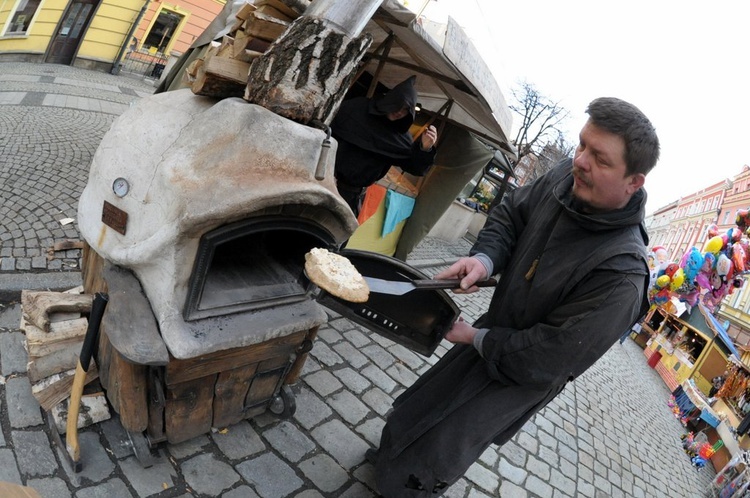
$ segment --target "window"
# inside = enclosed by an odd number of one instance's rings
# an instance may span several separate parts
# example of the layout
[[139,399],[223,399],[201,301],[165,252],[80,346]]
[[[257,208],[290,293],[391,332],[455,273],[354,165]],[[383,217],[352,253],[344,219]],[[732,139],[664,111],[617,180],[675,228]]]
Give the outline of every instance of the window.
[[143,43],[143,48],[156,52],[164,53],[170,44],[184,16],[168,10],[163,9],[159,12],[158,16],[152,25]]
[[724,218],[722,224],[724,225],[728,223],[730,215],[731,210],[727,210],[726,212],[725,210]]
[[11,21],[6,34],[25,34],[28,30],[29,26],[37,11],[42,0],[21,0],[18,6],[12,16]]

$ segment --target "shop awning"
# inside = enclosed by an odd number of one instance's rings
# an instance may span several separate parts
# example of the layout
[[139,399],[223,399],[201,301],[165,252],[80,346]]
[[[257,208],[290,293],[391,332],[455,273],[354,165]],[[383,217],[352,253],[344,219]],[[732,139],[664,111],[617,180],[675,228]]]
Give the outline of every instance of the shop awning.
[[713,332],[726,346],[735,357],[734,359],[739,362],[741,357],[741,355],[736,348],[732,340],[727,333],[726,329],[701,302],[699,306],[700,311],[704,318],[707,324]]
[[[481,139],[500,149],[511,158],[515,159],[517,152],[507,137],[511,134],[512,117],[511,112],[493,75],[461,27],[450,17],[444,33],[432,35],[417,22],[417,16],[394,0],[385,0],[364,30],[372,35],[374,40],[364,59],[367,63],[365,69],[373,75],[378,74],[379,82],[390,88],[416,73],[418,97],[423,110],[435,114],[441,114],[448,122],[472,132]],[[378,66],[383,63],[382,71],[378,71]]]

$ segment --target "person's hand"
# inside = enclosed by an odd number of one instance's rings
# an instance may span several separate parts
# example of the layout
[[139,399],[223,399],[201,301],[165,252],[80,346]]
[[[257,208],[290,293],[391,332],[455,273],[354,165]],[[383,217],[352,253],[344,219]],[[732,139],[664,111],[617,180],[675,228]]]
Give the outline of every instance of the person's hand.
[[435,275],[434,279],[440,279],[461,278],[460,289],[452,289],[456,293],[472,293],[478,291],[480,288],[474,285],[475,282],[488,278],[487,271],[485,267],[478,259],[470,257],[465,257],[460,259],[449,268]]
[[434,125],[430,125],[421,135],[421,148],[426,151],[431,149],[435,143],[437,139],[437,131]]
[[445,339],[454,344],[472,344],[474,337],[478,331],[478,330],[463,320],[460,316],[459,319],[455,322],[450,330],[445,334]]

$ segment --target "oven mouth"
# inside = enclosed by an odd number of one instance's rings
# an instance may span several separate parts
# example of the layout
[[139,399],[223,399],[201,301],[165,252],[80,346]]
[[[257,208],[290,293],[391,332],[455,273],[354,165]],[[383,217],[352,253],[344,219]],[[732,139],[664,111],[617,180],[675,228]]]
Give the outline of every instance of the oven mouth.
[[183,317],[187,321],[191,321],[298,302],[309,299],[314,287],[304,273],[304,255],[314,247],[335,248],[335,239],[329,231],[309,219],[284,216],[261,216],[226,225],[207,233],[201,238],[193,270],[191,274]]

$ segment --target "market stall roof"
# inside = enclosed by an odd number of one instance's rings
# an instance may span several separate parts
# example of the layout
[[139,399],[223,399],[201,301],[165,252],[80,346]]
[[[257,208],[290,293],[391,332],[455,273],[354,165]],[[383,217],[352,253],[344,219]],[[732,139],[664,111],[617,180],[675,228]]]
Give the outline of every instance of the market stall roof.
[[728,335],[726,329],[702,303],[699,303],[699,309],[704,319],[706,324],[714,334],[716,336],[726,345],[730,352],[730,353],[734,355],[736,361],[740,361],[741,355],[735,346],[733,341]]
[[[438,40],[419,24],[416,15],[395,0],[385,0],[364,30],[372,35],[374,40],[364,59],[366,63],[365,69],[372,74],[377,74],[379,82],[390,88],[412,75],[417,74],[417,89],[422,109],[430,113],[440,113],[448,122],[468,130],[481,139],[500,149],[513,160],[518,154],[509,140],[512,122],[511,112],[493,75],[463,30],[453,19],[449,18],[443,40]],[[377,70],[382,64],[386,65],[382,71]]]

